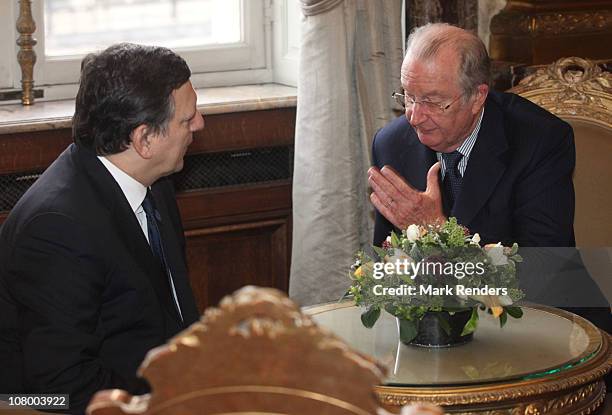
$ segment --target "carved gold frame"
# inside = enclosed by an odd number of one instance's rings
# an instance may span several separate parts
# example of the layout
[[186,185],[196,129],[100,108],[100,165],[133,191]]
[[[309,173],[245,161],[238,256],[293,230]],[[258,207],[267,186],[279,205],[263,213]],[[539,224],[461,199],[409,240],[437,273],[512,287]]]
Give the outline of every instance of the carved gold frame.
[[536,72],[520,81],[518,85],[508,91],[521,95],[558,116],[565,119],[576,119],[595,123],[612,130],[612,74],[601,69],[595,62],[577,57],[569,57],[560,59],[549,65],[538,68]]
[[373,386],[382,382],[385,369],[369,357],[353,350],[329,331],[319,327],[279,290],[268,288],[244,287],[231,296],[224,297],[217,308],[208,308],[200,320],[170,340],[167,344],[150,351],[137,372],[150,383],[152,391],[149,395],[133,396],[124,391],[112,390],[98,392],[90,402],[87,413],[91,415],[164,414],[308,414],[320,414],[366,415],[377,413],[380,404],[372,390]]

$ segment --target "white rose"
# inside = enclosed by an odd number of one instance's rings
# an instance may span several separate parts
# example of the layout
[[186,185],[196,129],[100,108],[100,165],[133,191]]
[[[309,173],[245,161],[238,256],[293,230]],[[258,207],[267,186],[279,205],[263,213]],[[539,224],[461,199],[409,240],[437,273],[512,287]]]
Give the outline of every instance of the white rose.
[[489,244],[484,247],[488,257],[491,262],[491,264],[495,266],[504,265],[508,264],[508,260],[503,251],[503,247],[500,242],[496,244]]
[[478,233],[476,233],[472,236],[471,241],[471,242],[477,245],[480,243],[481,239]]
[[501,306],[509,306],[513,304],[513,302],[511,298],[507,295],[502,295],[500,296],[499,297],[499,302]]
[[503,306],[506,306],[512,304],[511,298],[507,296],[473,295],[472,294],[471,298],[483,304],[487,308],[491,310],[493,315],[497,318],[503,313]]
[[412,225],[409,225],[406,232],[406,236],[409,242],[414,242],[419,239],[421,235],[419,227],[415,224],[410,224]]

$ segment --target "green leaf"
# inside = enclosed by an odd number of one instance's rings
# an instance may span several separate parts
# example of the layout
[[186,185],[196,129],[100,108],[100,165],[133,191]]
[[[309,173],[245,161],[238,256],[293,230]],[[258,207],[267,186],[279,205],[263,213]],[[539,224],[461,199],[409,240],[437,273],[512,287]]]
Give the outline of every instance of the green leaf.
[[389,255],[388,254],[388,252],[386,250],[376,246],[373,246],[372,248],[379,257],[380,260],[383,260],[385,256]]
[[503,328],[507,321],[507,317],[508,313],[504,310],[500,316],[499,319],[500,327],[502,327]]
[[523,312],[521,308],[520,307],[512,306],[508,306],[503,308],[512,318],[518,319],[522,317],[523,316]]
[[395,316],[397,311],[397,307],[396,307],[392,304],[386,304],[384,307],[385,311],[390,314],[394,316]]
[[413,260],[418,262],[421,258],[422,260],[422,254],[417,244],[414,244],[409,253],[409,256],[414,259]]
[[518,251],[518,244],[514,242],[511,248],[510,255],[516,255]]
[[391,243],[392,247],[397,248],[399,247],[401,242],[399,237],[398,237],[394,231],[392,231],[391,234]]
[[380,315],[380,308],[376,307],[369,307],[365,312],[361,314],[361,320],[363,325],[367,328],[372,328],[378,319]]
[[476,330],[478,323],[479,316],[478,313],[478,307],[473,307],[472,312],[470,319],[465,325],[461,334],[461,336],[464,336],[472,333]]
[[447,320],[443,313],[436,313],[435,315],[437,319],[440,326],[449,337],[451,333],[451,328],[448,321]]
[[408,320],[399,318],[400,330],[400,340],[405,343],[409,343],[411,341],[417,336],[418,330],[418,320]]

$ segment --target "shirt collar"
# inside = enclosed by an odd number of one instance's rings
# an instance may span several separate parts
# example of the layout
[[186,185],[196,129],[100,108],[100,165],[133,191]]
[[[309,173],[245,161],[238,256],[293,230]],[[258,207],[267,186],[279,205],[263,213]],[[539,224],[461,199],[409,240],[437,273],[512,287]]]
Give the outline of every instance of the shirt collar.
[[[484,113],[484,106],[480,114],[479,119],[475,127],[472,131],[466,138],[461,145],[455,150],[463,155],[466,160],[469,156],[475,144],[481,125]],[[437,159],[439,162],[442,158],[442,152],[436,152]]]
[[98,158],[113,177],[120,187],[130,206],[135,213],[141,205],[146,195],[147,189],[146,187],[123,171],[106,158],[102,156],[98,156]]
[[465,157],[469,157],[472,150],[476,141],[481,125],[484,113],[484,107],[483,107],[480,114],[478,121],[474,129],[457,149],[457,151]]

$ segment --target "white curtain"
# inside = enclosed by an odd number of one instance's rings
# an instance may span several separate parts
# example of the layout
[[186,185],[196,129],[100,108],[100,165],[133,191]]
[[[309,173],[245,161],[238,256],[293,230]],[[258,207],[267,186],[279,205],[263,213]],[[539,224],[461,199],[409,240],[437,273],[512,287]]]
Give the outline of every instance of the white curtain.
[[400,87],[399,79],[402,56],[402,0],[300,0],[303,13],[299,71],[293,190],[293,233],[290,296],[303,305],[307,305],[336,300],[344,293],[349,285],[348,272],[354,252],[371,244],[373,225],[373,215],[367,188],[367,170],[370,165],[370,148],[373,134],[394,117],[391,93]]

